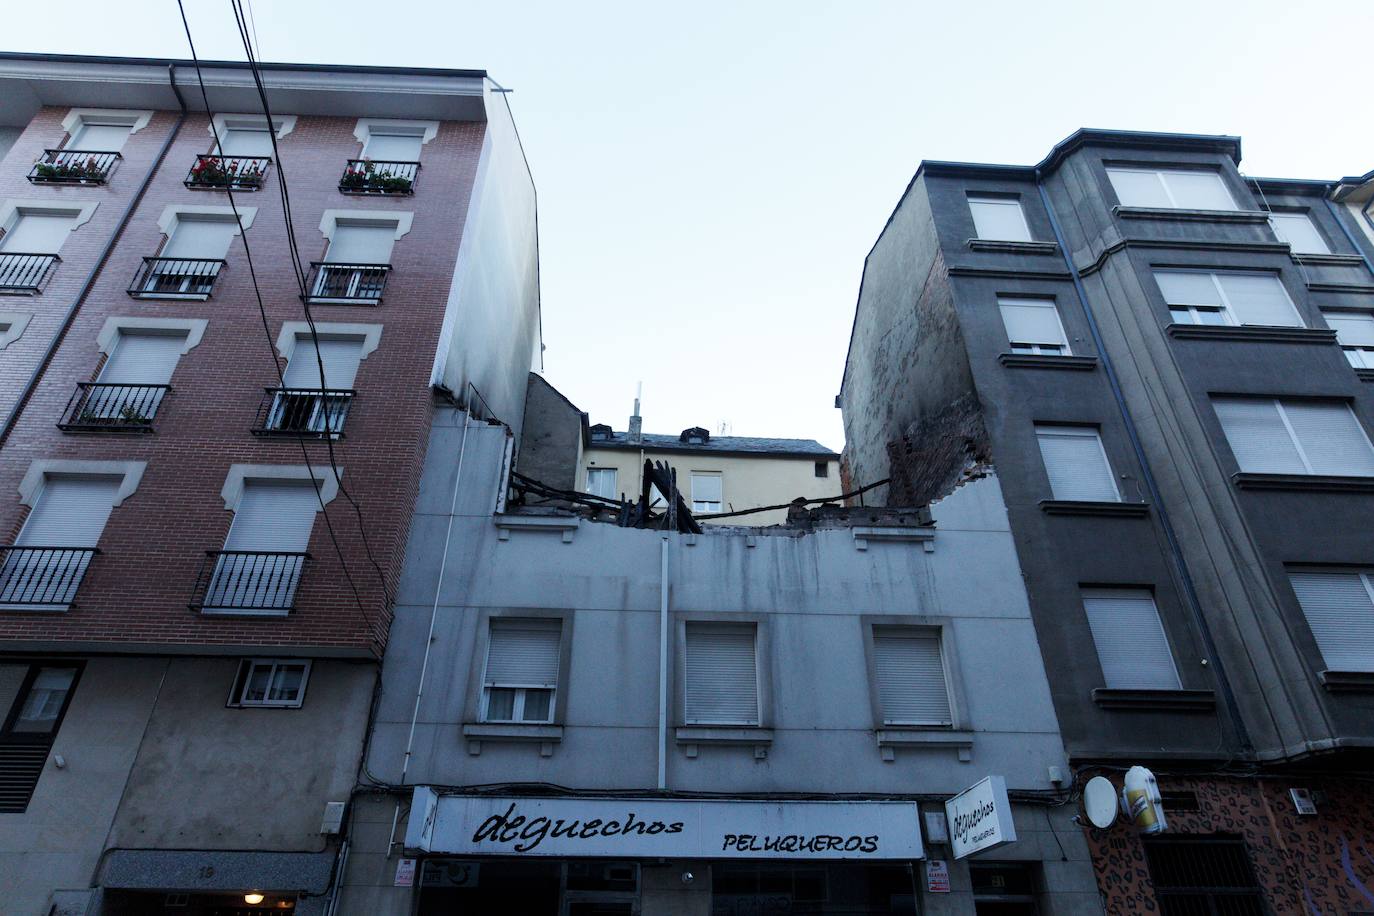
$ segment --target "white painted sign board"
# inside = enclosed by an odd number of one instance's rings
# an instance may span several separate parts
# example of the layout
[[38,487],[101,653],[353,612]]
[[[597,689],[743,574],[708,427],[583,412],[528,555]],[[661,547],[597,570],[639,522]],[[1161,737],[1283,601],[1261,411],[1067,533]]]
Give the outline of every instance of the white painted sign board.
[[412,858],[402,858],[397,863],[393,885],[397,887],[410,887],[414,885],[416,870],[416,860]]
[[927,875],[927,893],[950,893],[950,874],[947,860],[929,860],[926,867]]
[[914,802],[785,802],[600,798],[549,798],[439,795],[427,787],[416,787],[406,838],[407,849],[435,853],[469,855],[655,858],[922,859],[919,808]]
[[945,806],[952,847],[956,859],[1015,841],[1016,835],[1010,805],[1003,776],[990,775],[947,801]]

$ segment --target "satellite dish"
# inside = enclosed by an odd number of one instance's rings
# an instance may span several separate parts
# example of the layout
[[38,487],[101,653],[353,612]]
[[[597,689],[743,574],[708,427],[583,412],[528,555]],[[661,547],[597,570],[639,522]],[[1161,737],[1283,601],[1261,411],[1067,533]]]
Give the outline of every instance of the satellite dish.
[[1083,806],[1086,817],[1093,826],[1102,829],[1112,826],[1118,815],[1118,801],[1115,787],[1106,777],[1095,776],[1086,783],[1083,793]]

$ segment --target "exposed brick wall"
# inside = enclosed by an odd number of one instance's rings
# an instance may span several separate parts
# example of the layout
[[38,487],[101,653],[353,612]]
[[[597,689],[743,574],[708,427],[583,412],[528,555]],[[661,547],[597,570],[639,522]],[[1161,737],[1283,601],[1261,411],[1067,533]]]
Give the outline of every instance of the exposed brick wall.
[[972,473],[991,465],[990,446],[980,406],[975,396],[969,392],[943,408],[907,425],[897,438],[888,441],[887,446],[891,480],[888,486],[888,506],[916,506],[925,505],[949,493]]
[[[157,221],[167,203],[228,206],[224,192],[189,190],[181,184],[196,155],[211,148],[206,116],[191,115],[0,455],[0,531],[12,536],[23,519],[16,486],[32,461],[43,458],[145,460],[149,466],[137,492],[113,511],[75,605],[65,614],[0,611],[0,641],[53,640],[196,645],[275,645],[351,653],[380,651],[388,622],[377,575],[366,558],[356,516],[342,493],[327,510],[363,604],[361,615],[322,520],[316,520],[295,610],[285,619],[205,617],[186,607],[206,550],[220,549],[232,518],[219,495],[231,463],[302,465],[297,439],[258,439],[249,433],[265,386],[275,386],[274,344],[283,322],[305,317],[287,256],[284,222],[274,179],[283,166],[289,181],[298,245],[305,260],[320,259],[327,245],[318,228],[325,209],[412,211],[414,228],[394,246],[384,302],[378,306],[314,305],[318,322],[382,323],[381,345],[360,364],[344,438],[334,445],[346,487],[363,507],[372,551],[392,583],[396,583],[423,460],[431,409],[428,381],[483,138],[482,123],[446,123],[424,148],[422,177],[415,197],[361,197],[339,194],[336,182],[347,158],[358,156],[354,118],[300,117],[294,130],[279,142],[283,162],[273,164],[265,190],[235,195],[239,204],[259,210],[248,236],[269,322],[270,344],[254,297],[242,239],[235,239],[209,302],[134,300],[125,292],[143,257],[156,253],[163,239]],[[98,364],[96,337],[108,316],[208,317],[204,341],[182,357],[150,436],[66,435],[54,427],[77,382],[92,379]],[[20,181],[24,197],[83,196],[101,192],[31,188],[23,178],[35,151],[56,143],[64,110],[45,109],[4,163],[3,186],[10,194]],[[129,188],[141,174],[174,115],[159,112],[151,127],[131,137],[111,192]],[[327,465],[326,447],[317,441],[308,445],[312,465]],[[115,216],[119,207],[102,203],[97,219]],[[64,248],[64,275],[75,272]],[[58,296],[45,291],[42,307]]]

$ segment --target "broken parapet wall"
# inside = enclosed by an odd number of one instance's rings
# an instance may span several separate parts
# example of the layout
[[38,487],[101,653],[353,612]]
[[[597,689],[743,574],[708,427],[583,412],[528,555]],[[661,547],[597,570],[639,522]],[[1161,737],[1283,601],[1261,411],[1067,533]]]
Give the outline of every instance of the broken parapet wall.
[[529,373],[524,415],[525,424],[516,465],[519,472],[551,487],[563,490],[579,490],[578,476],[587,428],[587,416],[547,381],[535,373]]
[[888,505],[919,507],[947,495],[964,482],[986,474],[991,466],[989,439],[978,399],[971,392],[958,398],[943,409],[908,424],[897,436],[886,443],[889,465]]

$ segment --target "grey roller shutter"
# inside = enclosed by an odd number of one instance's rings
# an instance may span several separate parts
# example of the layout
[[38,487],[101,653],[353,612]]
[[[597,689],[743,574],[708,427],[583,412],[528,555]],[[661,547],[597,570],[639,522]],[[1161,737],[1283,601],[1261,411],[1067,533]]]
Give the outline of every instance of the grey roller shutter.
[[1367,312],[1324,312],[1323,316],[1332,330],[1336,332],[1339,344],[1343,346],[1362,347],[1374,347],[1374,315]]
[[1296,437],[1299,446],[1306,457],[1312,474],[1325,475],[1374,476],[1374,450],[1349,405],[1343,402],[1285,401],[1281,404]]
[[0,239],[0,251],[31,254],[58,254],[75,224],[75,215],[22,212],[18,220]]
[[1306,466],[1291,438],[1275,401],[1267,399],[1218,397],[1213,399],[1213,405],[1240,469],[1247,472],[1307,474]]
[[1302,327],[1303,323],[1277,276],[1266,274],[1254,275],[1218,274],[1217,278],[1238,323],[1244,325],[1279,326]]
[[689,724],[758,725],[759,719],[756,656],[756,630],[754,625],[687,623],[686,628],[685,667],[685,722]]
[[491,619],[490,632],[484,682],[489,686],[540,688],[553,689],[557,686],[561,632],[561,621],[529,619]]
[[158,256],[165,259],[225,259],[238,226],[233,220],[196,218],[187,216],[179,216],[172,234]]
[[64,150],[95,152],[119,152],[130,135],[130,124],[119,125],[86,123],[78,130]]
[[389,134],[372,132],[369,136],[364,155],[368,159],[376,161],[407,162],[416,162],[420,159],[422,144],[422,137],[418,135]]
[[1106,682],[1105,687],[1121,689],[1180,689],[1181,684],[1153,597],[1147,589],[1083,589],[1083,603]]
[[326,257],[327,262],[339,264],[385,264],[389,262],[397,227],[393,223],[384,225],[340,224],[336,226]]
[[220,132],[221,153],[225,156],[244,157],[269,157],[273,155],[273,150],[271,133],[265,129],[239,128],[228,128]]
[[320,360],[324,365],[324,387],[331,389],[352,389],[361,359],[362,341],[358,339],[320,339],[318,345],[318,357],[315,342],[307,335],[299,335],[283,377],[287,388],[317,389],[321,387]]
[[1292,572],[1289,577],[1328,670],[1374,672],[1374,596],[1369,575],[1357,572]]
[[1120,501],[1119,495],[1097,430],[1079,427],[1036,426],[1036,435],[1054,498],[1060,500],[1085,501]]
[[21,546],[70,547],[95,547],[107,521],[122,478],[118,477],[54,477],[46,478],[37,503],[29,515],[16,542]]
[[949,725],[952,721],[939,635],[909,629],[890,627],[875,627],[873,633],[874,665],[884,724]]
[[1005,241],[1031,241],[1031,235],[1018,199],[1006,198],[969,198],[969,205],[978,238],[983,239]]
[[1048,300],[1020,299],[999,299],[998,303],[1006,329],[1009,342],[1024,344],[1043,344],[1068,346],[1055,304]]
[[186,332],[174,334],[138,333],[121,331],[116,346],[101,371],[99,381],[103,384],[138,385],[156,385],[169,384],[186,342]]
[[245,481],[243,493],[233,519],[224,549],[229,551],[301,553],[306,551],[319,503],[315,490],[309,481],[298,482],[253,481]]

